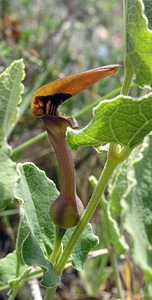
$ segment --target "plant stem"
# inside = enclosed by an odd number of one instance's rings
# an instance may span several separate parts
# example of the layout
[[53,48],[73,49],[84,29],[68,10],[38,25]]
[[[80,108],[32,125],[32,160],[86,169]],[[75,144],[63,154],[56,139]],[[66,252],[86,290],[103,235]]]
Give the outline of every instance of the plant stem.
[[110,249],[109,250],[110,260],[111,262],[114,274],[116,286],[117,287],[118,297],[121,300],[123,300],[123,298],[124,300],[122,287],[119,274],[117,266],[115,251],[113,247]]
[[128,2],[127,0],[123,0],[123,14],[124,26],[123,24],[124,32],[124,64],[125,70],[124,79],[122,87],[121,92],[123,95],[128,95],[132,80],[133,75],[134,73],[133,71],[131,62],[129,57],[127,53],[127,37],[126,33],[127,27],[127,17],[128,13],[127,12],[128,6]]
[[97,295],[98,292],[101,285],[102,285],[104,278],[104,273],[105,275],[104,271],[108,261],[109,257],[109,255],[105,255],[102,260],[100,265],[99,266],[99,272],[98,270],[97,275],[93,283],[92,287],[93,295]]
[[18,287],[14,288],[11,294],[8,298],[8,300],[14,300],[19,289],[20,289],[19,285]]
[[[104,198],[101,198],[101,203],[100,201],[101,207],[102,212],[103,210],[103,215],[101,216],[102,220],[103,238],[102,236],[103,242],[104,242],[107,249],[109,249],[109,251],[108,252],[110,257],[111,263],[115,277],[115,281],[119,298],[122,300],[123,300],[123,294],[121,282],[119,274],[117,267],[115,251],[114,249],[109,242],[109,239],[107,238],[108,234],[107,225],[108,227],[108,221],[106,217],[106,214],[102,205],[102,199]],[[97,279],[94,283],[93,288],[94,293],[97,293],[100,283],[101,285],[101,280],[103,272],[103,269],[105,266],[104,262],[103,265],[98,275],[97,274]],[[118,151],[117,153],[118,149],[117,144],[111,144],[111,154],[113,155],[117,155]],[[97,184],[96,180],[95,182],[94,180],[94,186],[98,185]],[[105,261],[108,257],[109,256],[104,256]],[[127,153],[127,148],[126,151]],[[122,151],[124,151],[123,149]]]
[[61,275],[63,271],[65,265],[77,241],[88,223],[93,215],[100,201],[102,194],[103,193],[108,181],[119,162],[115,160],[108,158],[100,177],[96,188],[84,213],[77,226],[76,226],[67,246],[65,247],[64,251],[54,269],[57,275]]
[[53,300],[56,292],[57,286],[55,286],[51,288],[46,290],[46,291],[45,295],[44,300]]
[[130,60],[128,56],[126,56],[124,62],[125,72],[124,79],[122,87],[121,92],[123,95],[128,95],[131,84],[132,79],[133,75],[132,65],[131,64]]
[[64,229],[60,227],[56,226],[55,241],[54,248],[52,253],[50,257],[50,260],[53,265],[57,262],[56,261],[61,253],[62,251],[62,239],[65,233],[66,233],[66,229]]
[[12,215],[19,214],[19,209],[8,209],[8,210],[0,212],[0,217],[3,217]]
[[119,300],[123,300],[123,291],[120,278],[116,261],[116,258],[115,249],[113,245],[111,240],[109,239],[109,235],[110,229],[109,224],[108,217],[105,210],[104,203],[105,202],[101,201],[101,208],[103,213],[102,216],[102,222],[103,242],[108,250],[109,250],[109,254],[112,268],[114,274],[114,278],[117,290]]
[[[29,277],[28,275],[26,281],[31,280],[37,278],[37,279],[42,277],[43,275],[43,271],[41,270],[37,270],[39,271],[31,271],[29,275]],[[101,250],[99,251],[97,250],[89,253],[93,255],[89,255],[88,257],[89,259],[93,259],[94,257],[98,257],[104,255],[105,255],[109,252],[108,251],[107,249],[102,249],[102,252]],[[2,286],[0,286],[0,291],[2,291],[9,288],[9,284],[8,283]],[[65,269],[66,268],[67,268],[71,267],[71,263],[70,262],[66,263]]]
[[52,253],[50,257],[50,259],[49,259],[52,264],[56,264],[55,263],[60,254],[62,250],[62,245],[61,241],[57,241],[59,242],[55,242],[55,245]]

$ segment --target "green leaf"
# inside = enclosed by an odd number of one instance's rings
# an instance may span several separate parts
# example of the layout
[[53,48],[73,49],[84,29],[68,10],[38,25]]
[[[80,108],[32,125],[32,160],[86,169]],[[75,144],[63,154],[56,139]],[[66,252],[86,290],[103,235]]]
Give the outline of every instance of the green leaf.
[[[6,285],[7,288],[9,283],[9,282],[14,279],[16,278],[16,272],[17,258],[15,250],[13,253],[9,254],[4,258],[0,259],[0,290],[4,289]],[[20,266],[20,274],[24,273],[27,268],[29,269],[28,265],[22,264]]]
[[93,117],[91,122],[84,128],[80,130],[73,130],[69,128],[67,133],[69,142],[71,146],[75,148],[81,145],[90,145],[95,147],[99,147],[103,143],[105,144],[113,142],[131,148],[131,149],[142,142],[143,138],[152,130],[152,92],[146,96],[138,99],[134,99],[130,97],[124,96],[119,96],[112,100],[107,100],[100,103],[97,107],[93,109]]
[[[127,170],[130,171],[130,168],[126,168],[128,167],[128,160],[127,160],[117,167],[116,171],[109,185],[108,194],[109,192],[108,198],[108,202],[109,200],[112,210],[113,214],[115,217],[120,215],[121,209],[121,200],[123,195],[127,189],[128,187],[127,174]],[[129,172],[128,175],[129,177]]]
[[17,178],[16,169],[16,163],[11,160],[10,157],[11,153],[11,149],[6,143],[2,143],[4,144],[0,147],[0,210],[5,208],[14,198],[13,191],[14,185]]
[[[126,6],[126,54],[130,59],[134,72],[136,76],[136,83],[142,87],[146,85],[152,86],[152,31],[148,29],[148,23],[146,18],[144,14],[144,8],[142,0],[128,0]],[[146,10],[147,12],[147,7],[149,7],[149,2],[145,2]],[[150,10],[151,12],[151,7]]]
[[[101,222],[102,234],[102,238],[104,242],[105,246],[109,248],[110,245],[113,245],[115,249],[115,250],[119,255],[124,253],[128,250],[128,246],[124,238],[120,233],[118,225],[116,221],[113,216],[113,212],[111,208],[111,206],[109,202],[109,194],[110,192],[108,187],[108,201],[102,198],[101,203],[100,201],[101,209]],[[90,176],[90,181],[94,188],[97,184],[97,180],[94,176]],[[117,174],[117,170],[116,168],[116,172]]]
[[[49,256],[51,252],[51,248],[53,250],[55,234],[55,226],[52,222],[49,215],[49,206],[56,198],[59,194],[54,184],[51,180],[46,177],[45,173],[37,168],[34,164],[30,163],[25,163],[23,164],[18,164],[18,171],[19,177],[15,187],[15,198],[19,200],[21,204],[23,214],[26,221],[26,224],[34,237],[36,239],[44,254],[44,256]],[[74,266],[80,269],[84,262],[87,257],[88,252],[96,245],[98,240],[96,236],[92,232],[89,223],[73,251],[72,259]],[[66,244],[74,229],[72,228],[66,231],[64,239],[64,245]],[[30,256],[30,250],[29,253]]]
[[52,265],[44,256],[48,254],[47,249],[50,255],[50,249],[53,248],[54,238],[54,226],[51,221],[49,215],[49,210],[48,210],[51,200],[55,199],[58,195],[58,191],[57,191],[53,182],[46,177],[45,173],[37,168],[34,164],[30,163],[24,163],[23,165],[19,164],[17,169],[19,174],[19,178],[16,184],[15,189],[15,197],[21,202],[22,212],[24,216],[25,220],[25,226],[27,225],[30,231],[30,233],[25,240],[21,239],[23,242],[22,248],[22,252],[24,260],[28,265],[32,266],[39,265],[43,270],[44,274],[42,280],[42,284],[47,287],[50,287],[59,283],[59,279],[53,272]]
[[[83,269],[83,265],[87,258],[88,254],[98,243],[98,238],[97,236],[93,234],[91,224],[88,224],[83,232],[74,249],[71,256],[72,260],[72,264],[74,268],[78,270],[82,270]],[[63,242],[64,246],[68,241],[73,232],[74,229],[72,228],[70,229],[68,229],[64,238]]]
[[145,14],[148,19],[148,26],[151,30],[152,28],[152,0],[143,0],[144,5],[145,9]]
[[120,234],[118,226],[116,222],[112,216],[110,206],[107,200],[102,199],[102,205],[101,203],[102,211],[102,221],[104,240],[106,241],[106,245],[108,246],[110,245],[114,246],[115,251],[119,254],[119,255],[124,253],[128,250],[128,246],[123,236]]
[[121,202],[124,195],[128,189],[131,183],[130,177],[131,178],[132,178],[133,166],[134,161],[136,160],[139,155],[140,158],[140,152],[141,146],[138,146],[133,150],[128,159],[118,166],[113,176],[113,177],[109,183],[108,194],[108,200],[110,204],[112,210],[112,214],[116,217],[117,216],[119,217],[121,213],[122,208],[122,204]]
[[152,281],[152,183],[152,136],[146,139],[142,152],[142,156],[134,162],[131,183],[128,188],[128,190],[125,194],[123,198],[124,215],[123,220],[125,229],[129,232],[132,238],[133,256],[135,260],[144,271],[147,277],[150,277]]
[[35,235],[29,234],[28,238],[24,241],[23,248],[23,257],[25,261],[28,265],[35,266],[39,265],[44,271],[44,274],[41,283],[46,287],[51,287],[55,285],[59,284],[60,280],[61,279],[57,276],[55,274],[53,270],[52,264],[45,258],[43,253],[40,247],[38,242],[34,236]]
[[20,266],[20,262],[22,265],[23,260],[22,251],[23,242],[25,241],[29,234],[29,229],[26,223],[25,217],[21,215],[19,224],[18,229],[16,243],[16,248],[17,264],[17,271]]
[[49,213],[49,206],[52,201],[56,199],[59,194],[56,188],[54,183],[48,179],[44,172],[38,169],[34,164],[30,163],[26,163],[22,164],[18,164],[17,171],[18,169],[19,178],[17,183],[15,187],[15,198],[19,200],[22,206],[22,210],[26,220],[28,226],[30,230],[34,235],[37,239],[44,252],[50,254],[50,249],[52,249],[54,244],[54,235],[55,227],[50,218]]
[[4,139],[7,138],[10,129],[15,123],[17,119],[18,111],[17,105],[21,102],[21,96],[20,96],[23,92],[23,86],[21,82],[24,78],[24,65],[22,59],[13,62],[0,76],[0,145]]

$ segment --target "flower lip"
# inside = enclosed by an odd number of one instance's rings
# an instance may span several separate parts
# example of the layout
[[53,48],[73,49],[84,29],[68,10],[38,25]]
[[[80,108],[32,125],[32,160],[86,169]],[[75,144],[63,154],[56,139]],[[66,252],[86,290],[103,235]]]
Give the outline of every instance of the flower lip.
[[36,112],[36,115],[41,117],[47,115],[55,116],[59,114],[58,113],[57,110],[59,105],[71,97],[72,97],[72,95],[64,93],[56,93],[56,94],[49,96],[51,95],[43,96],[36,96],[33,103],[33,107],[32,108],[33,112]]

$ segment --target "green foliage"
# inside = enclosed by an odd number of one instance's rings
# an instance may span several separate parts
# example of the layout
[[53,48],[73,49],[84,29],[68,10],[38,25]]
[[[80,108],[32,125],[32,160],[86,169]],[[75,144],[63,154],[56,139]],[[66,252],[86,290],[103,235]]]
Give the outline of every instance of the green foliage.
[[117,253],[118,255],[123,254],[128,250],[128,246],[126,242],[125,241],[124,237],[120,234],[118,226],[116,222],[112,216],[110,206],[108,202],[106,200],[102,199],[102,203],[101,205],[103,213],[102,216],[103,220],[102,221],[103,232],[105,243],[107,247],[112,245]]
[[[133,70],[136,76],[136,81],[139,86],[143,87],[146,85],[152,86],[152,55],[151,57],[152,49],[152,31],[148,30],[147,21],[144,14],[144,7],[141,0],[128,0],[126,6],[126,49],[127,56],[129,57],[132,65]],[[146,13],[148,10],[148,16],[150,15],[151,9],[151,1],[145,1],[146,9]],[[149,17],[149,22],[151,26],[151,20]],[[150,6],[150,10],[148,9]]]
[[[100,247],[106,247],[109,252],[101,265],[100,275],[106,267],[107,261],[110,261],[109,268],[113,269],[119,299],[123,299],[118,271],[115,263],[116,258],[130,249],[133,261],[142,269],[145,275],[145,299],[152,299],[152,293],[152,200],[151,182],[152,174],[152,136],[145,138],[152,130],[152,93],[137,98],[128,96],[132,77],[135,76],[137,86],[135,92],[140,95],[141,91],[138,87],[152,86],[152,35],[151,0],[124,1],[125,30],[126,34],[125,47],[125,74],[122,89],[123,94],[113,99],[100,102],[93,110],[93,116],[88,125],[80,130],[68,130],[67,137],[71,147],[76,148],[80,145],[98,147],[104,144],[110,144],[107,161],[100,176],[98,181],[94,182],[94,191],[82,217],[76,227],[68,229],[64,235],[56,254],[54,250],[56,246],[56,228],[49,217],[49,205],[58,197],[59,193],[54,183],[45,174],[32,163],[17,164],[18,178],[16,170],[16,162],[11,160],[11,149],[6,142],[18,120],[19,106],[23,89],[21,82],[24,77],[24,65],[22,60],[14,61],[0,76],[0,210],[12,204],[15,197],[20,202],[20,222],[17,235],[15,251],[0,260],[0,290],[10,287],[9,300],[14,300],[18,291],[32,276],[42,277],[41,282],[44,287],[50,288],[60,284],[60,277],[67,261],[76,269],[81,271],[89,253],[97,244],[99,240],[93,232],[89,222],[99,204],[101,209],[99,224],[101,233]],[[77,65],[87,69],[97,62],[96,55],[100,57],[98,64],[114,63],[109,61],[112,38],[108,37],[109,43],[104,49],[99,47],[100,42],[96,43],[100,35],[97,31],[93,31],[90,16],[97,27],[100,23],[93,16],[98,13],[100,5],[105,8],[101,1],[89,1],[94,8],[94,12],[88,4],[87,17],[81,16],[81,10],[76,10],[77,6],[70,7],[63,1],[58,15],[51,10],[51,16],[42,18],[48,31],[42,29],[41,24],[37,32],[37,24],[26,28],[22,36],[22,46],[11,43],[6,46],[8,37],[1,44],[0,48],[7,61],[13,51],[12,57],[17,53],[11,49],[18,49],[18,58],[22,52],[21,48],[33,49],[32,41],[36,41],[35,48],[38,53],[30,55],[26,62],[27,72],[31,64],[35,67],[34,71],[30,69],[31,74],[36,74],[36,79],[27,77],[28,89],[30,90],[57,76],[62,72],[71,73],[71,62],[75,60],[76,64],[73,68],[78,69]],[[68,114],[73,111],[85,120],[89,119],[87,113],[94,104],[89,105],[84,101],[77,102],[77,107],[83,107],[82,111],[76,112],[73,101],[69,101],[67,107]],[[94,37],[94,45],[93,49],[84,45],[86,32]],[[39,10],[29,1],[21,1],[28,12],[33,17],[30,8]],[[77,57],[83,48],[85,54],[91,50],[90,59],[86,56],[83,62]],[[122,161],[126,159],[123,150],[130,154],[129,158],[119,166],[116,157],[122,154]],[[74,42],[74,49],[70,48],[72,39],[78,32],[77,39],[83,41],[81,50],[79,43]],[[28,93],[22,107],[22,112],[27,108],[32,93]],[[71,8],[76,15],[77,19],[73,26],[69,16]],[[124,229],[130,235],[129,248],[125,240]],[[80,36],[86,20],[91,26]],[[97,292],[101,282],[98,277],[93,288]],[[104,41],[106,35],[105,28],[98,27]],[[118,84],[114,79],[107,79],[110,84],[110,88]],[[103,93],[107,92],[108,87],[107,81],[103,81]],[[105,60],[100,54],[100,50],[104,50],[106,54]],[[48,54],[49,45],[51,40],[52,55]],[[98,265],[92,265],[92,273],[98,269]],[[83,12],[87,9],[82,1],[81,7]],[[3,36],[8,33],[2,25]],[[37,71],[41,68],[41,74],[37,79]],[[120,61],[119,54],[114,62]],[[111,91],[110,95],[114,95],[116,91]],[[86,61],[87,68],[82,65]],[[39,267],[35,274],[35,266]],[[41,45],[47,43],[47,48]],[[45,299],[51,299],[48,294]],[[62,58],[61,65],[58,58]],[[115,40],[112,45],[117,45]],[[30,146],[31,142],[25,144]],[[111,7],[116,6],[111,3]]]
[[37,168],[34,164],[30,163],[25,163],[23,164],[18,164],[18,168],[17,168],[19,176],[15,188],[15,193],[14,191],[15,198],[19,200],[21,204],[23,213],[24,215],[25,221],[30,231],[35,237],[38,241],[38,243],[43,250],[45,254],[50,254],[52,248],[54,243],[54,232],[55,228],[49,216],[49,205],[59,194],[56,188],[54,183],[46,177],[45,173]]
[[[48,264],[48,260],[44,263],[46,260],[45,256],[49,256],[53,250],[55,234],[55,226],[52,222],[49,215],[49,205],[55,200],[59,193],[56,188],[54,183],[46,177],[45,173],[37,168],[34,164],[30,163],[26,163],[22,164],[18,164],[18,171],[19,177],[15,187],[15,193],[14,191],[15,198],[19,200],[21,204],[22,209],[22,213],[24,216],[24,220],[23,218],[24,225],[21,231],[22,235],[23,228],[27,226],[31,234],[26,233],[24,237],[21,238],[20,246],[23,252],[24,259],[27,264],[34,264],[40,265],[51,268]],[[96,236],[92,232],[90,225],[89,224],[79,240],[72,254],[72,262],[74,267],[78,269],[82,268],[83,264],[87,257],[89,251],[97,244],[98,240]],[[74,230],[72,229],[68,229],[63,241],[64,247],[68,242],[69,238]],[[43,281],[42,281],[45,286],[47,273],[45,273]],[[31,253],[33,253],[33,257],[31,260]],[[38,251],[35,250],[38,245]],[[43,256],[43,264],[41,262]]]
[[[17,258],[15,250],[14,252],[13,252],[9,254],[4,258],[0,260],[0,291],[2,288],[3,290],[5,286],[8,287],[8,283],[9,285],[11,281],[16,278],[16,274]],[[24,264],[20,264],[20,271],[19,275],[23,274],[24,271],[27,270],[27,266]],[[29,267],[28,268],[29,270]]]
[[128,159],[118,166],[115,172],[113,177],[109,183],[108,196],[108,201],[110,202],[111,210],[112,208],[112,213],[115,217],[119,217],[121,213],[122,208],[121,206],[121,202],[122,198],[126,191],[129,187],[131,183],[132,174],[133,170],[132,167],[135,160],[139,155],[140,157],[140,150],[141,146],[138,146],[133,150]]
[[[118,255],[123,254],[128,250],[128,246],[124,238],[120,233],[118,225],[113,215],[113,209],[112,211],[109,199],[111,195],[112,200],[114,195],[114,200],[117,200],[118,196],[115,192],[113,194],[113,188],[111,193],[109,188],[108,195],[108,201],[103,198],[102,198],[100,202],[101,210],[101,223],[102,233],[102,237],[104,244],[108,247],[114,246],[115,250],[118,254]],[[95,177],[91,176],[90,181],[93,186],[97,186],[97,181]],[[115,187],[115,189],[119,186],[117,181],[117,185],[114,183],[112,184],[112,188]],[[119,172],[117,167],[116,172],[120,173]]]
[[151,135],[147,138],[145,138],[142,148],[141,146],[134,150],[127,161],[122,164],[117,171],[113,179],[111,187],[109,193],[108,200],[110,201],[113,213],[118,216],[122,215],[122,225],[125,230],[130,233],[131,237],[131,251],[135,261],[145,272],[146,283],[146,299],[150,299],[151,295],[150,289],[152,276],[152,261],[151,259],[152,255],[151,251],[152,245],[151,235],[152,221],[151,188],[152,166],[152,159],[151,155],[152,143],[152,137]]
[[0,175],[1,173],[0,180],[0,210],[5,208],[14,198],[13,191],[14,184],[17,178],[16,171],[16,163],[11,160],[10,157],[11,153],[11,149],[6,143],[2,143],[4,144],[0,147]]
[[17,60],[19,61],[14,61],[0,76],[0,129],[0,145],[4,139],[6,139],[12,126],[14,125],[17,119],[18,112],[18,108],[17,107],[21,101],[21,93],[23,93],[23,87],[20,82],[24,79],[24,65],[22,60]]
[[8,136],[10,130],[17,120],[18,109],[18,105],[21,101],[21,96],[20,96],[23,91],[23,87],[21,83],[24,77],[24,65],[22,60],[18,60],[13,62],[0,76],[0,172],[1,176],[0,181],[0,209],[4,208],[14,199],[13,192],[13,188],[17,177],[16,174],[16,163],[12,161],[10,157],[11,155],[11,148],[7,145],[6,140]]
[[45,258],[44,253],[43,253],[35,236],[30,233],[26,240],[24,241],[23,248],[23,257],[26,263],[27,264],[33,266],[40,266],[44,271],[44,275],[43,275],[41,283],[46,287],[51,287],[55,285],[59,284],[60,280],[58,276],[55,275],[52,264]]
[[152,136],[151,136],[145,140],[145,143],[140,156],[133,164],[133,169],[131,178],[130,183],[126,192],[123,197],[124,212],[125,218],[125,222],[124,226],[131,235],[133,242],[133,255],[135,260],[142,268],[148,276],[152,277],[152,259],[151,261],[152,253],[152,205],[151,181],[152,175]]
[[[83,268],[84,263],[86,260],[89,252],[98,244],[98,240],[97,236],[94,235],[92,231],[92,226],[89,224],[88,224],[85,229],[77,243],[71,255],[72,262],[72,266],[76,269],[78,270],[82,270]],[[63,243],[66,242],[65,244],[67,244],[70,237],[73,232],[73,229],[69,229],[66,234],[64,238]]]
[[98,148],[101,144],[112,143],[112,142],[120,144],[122,146],[126,146],[131,149],[141,143],[143,139],[152,129],[152,123],[151,119],[152,109],[152,95],[151,93],[139,99],[134,99],[130,97],[119,96],[114,99],[101,102],[98,106],[93,109],[93,116],[92,120],[86,127],[82,129],[77,131],[69,129],[68,134],[68,140],[71,146],[74,148],[78,147],[80,145],[90,145]]

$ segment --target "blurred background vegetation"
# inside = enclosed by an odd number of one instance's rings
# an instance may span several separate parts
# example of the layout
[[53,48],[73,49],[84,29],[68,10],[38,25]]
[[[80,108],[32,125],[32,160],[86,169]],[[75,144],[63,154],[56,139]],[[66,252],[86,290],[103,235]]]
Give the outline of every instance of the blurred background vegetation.
[[[123,32],[122,1],[108,0],[110,1],[92,0],[32,0],[0,0],[0,73],[14,60],[23,57],[26,69],[26,77],[24,81],[25,89],[21,106],[20,118],[18,124],[10,134],[10,144],[14,148],[31,138],[36,136],[44,130],[41,121],[34,118],[31,113],[30,108],[30,104],[33,92],[42,85],[53,80],[75,73],[96,67],[114,63],[123,64]],[[65,273],[62,284],[57,295],[57,299],[69,300],[74,299],[116,299],[116,291],[115,286],[107,256],[105,255],[103,259],[99,258],[91,260],[86,263],[84,271],[78,276],[77,272],[68,269]],[[114,95],[118,94],[122,79],[123,73],[122,69],[115,76],[105,79],[96,85],[68,101],[61,108],[62,112],[68,115],[76,115],[80,127],[87,124],[91,117],[91,109],[87,106],[111,92]],[[82,149],[82,148],[74,153],[77,176],[78,193],[85,206],[92,191],[88,178],[91,175],[99,176],[105,159],[104,155],[98,155],[92,148]],[[47,176],[51,178],[59,188],[59,176],[58,168],[54,153],[49,144],[46,138],[24,150],[14,159],[18,161],[31,161],[46,172]],[[14,249],[15,237],[17,231],[18,219],[17,203],[13,204],[7,209],[13,209],[14,212],[9,217],[1,213],[0,223],[1,227],[0,256],[3,257]],[[100,238],[101,233],[100,226],[100,211],[97,212],[92,221],[94,228],[96,228]],[[22,289],[17,299],[29,299],[31,295],[29,286]],[[0,299],[7,299],[6,293],[0,292]],[[91,279],[98,270],[100,277]],[[136,286],[137,292],[141,283],[137,279]],[[103,247],[101,240],[99,248]],[[103,271],[105,267],[107,272]]]
[[[21,108],[21,113],[22,117],[10,138],[11,144],[14,147],[42,131],[42,125],[40,121],[33,118],[30,111],[30,104],[33,92],[39,87],[45,83],[65,76],[92,68],[109,64],[118,63],[122,64],[123,56],[122,6],[118,1],[107,1],[91,0],[87,1],[71,0],[64,1],[58,0],[54,1],[46,0],[42,1],[38,0],[31,1],[27,0],[1,0],[1,4],[0,11],[1,15],[0,30],[0,71],[2,71],[15,59],[23,57],[26,68],[25,91]],[[91,117],[91,110],[87,109],[87,113],[80,113],[82,109],[86,108],[89,104],[105,95],[111,91],[120,87],[120,83],[122,71],[118,74],[110,78],[105,79],[100,83],[87,90],[79,95],[72,98],[72,101],[67,101],[61,108],[62,112],[68,115],[82,115],[77,119],[80,126],[87,124]],[[36,151],[29,149],[25,159],[30,159],[46,170],[48,176],[50,176],[50,160],[49,149],[43,148],[41,142],[38,146],[40,151]],[[85,200],[89,197],[85,194]]]

